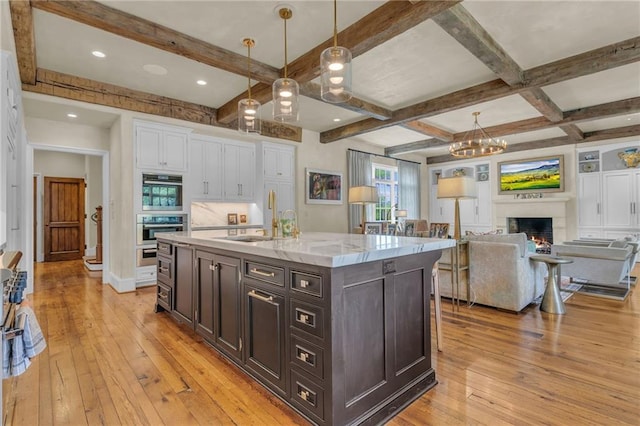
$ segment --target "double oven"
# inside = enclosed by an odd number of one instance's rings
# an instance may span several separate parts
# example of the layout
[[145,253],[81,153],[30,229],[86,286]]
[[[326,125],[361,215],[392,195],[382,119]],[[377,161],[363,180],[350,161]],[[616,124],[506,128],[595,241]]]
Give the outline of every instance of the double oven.
[[141,267],[155,265],[157,259],[156,234],[163,232],[181,232],[188,229],[188,215],[183,213],[183,195],[182,176],[161,174],[142,173],[141,209],[144,213],[136,214],[136,266]]

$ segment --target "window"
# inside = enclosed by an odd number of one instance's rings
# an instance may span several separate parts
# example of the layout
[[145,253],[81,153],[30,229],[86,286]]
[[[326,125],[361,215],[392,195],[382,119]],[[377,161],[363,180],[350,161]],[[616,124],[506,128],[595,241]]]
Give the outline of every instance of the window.
[[398,204],[398,171],[397,167],[373,163],[372,166],[373,185],[377,188],[379,201],[375,206],[375,221],[390,221],[394,219],[392,216],[392,208]]

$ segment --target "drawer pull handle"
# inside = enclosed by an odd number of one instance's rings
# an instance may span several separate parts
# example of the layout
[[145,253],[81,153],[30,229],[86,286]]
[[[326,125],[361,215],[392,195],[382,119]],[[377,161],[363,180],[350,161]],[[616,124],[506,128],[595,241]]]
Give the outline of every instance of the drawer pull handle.
[[305,280],[301,280],[300,283],[300,287],[305,288],[309,286],[310,285],[309,281]]
[[275,277],[275,273],[274,272],[270,272],[264,271],[254,268],[253,267],[250,271],[250,272],[261,276],[268,277],[272,278]]
[[314,406],[316,406],[316,393],[310,390],[298,383],[297,386],[297,395],[303,400]]
[[216,271],[218,269],[219,265],[218,263],[214,263],[216,264],[211,264],[209,265],[209,269],[212,271]]
[[168,300],[168,293],[164,291],[160,291],[158,294],[158,297],[164,300]]
[[305,350],[297,345],[296,346],[296,358],[303,362],[312,366],[315,366],[315,355],[313,352]]
[[248,294],[249,296],[265,302],[272,303],[273,303],[273,296],[265,296],[258,294],[255,290],[251,290]]
[[159,266],[158,268],[160,272],[168,272],[169,270],[169,268],[167,267]]
[[298,308],[295,309],[296,315],[296,321],[309,326],[314,327],[315,327],[315,314],[301,310]]

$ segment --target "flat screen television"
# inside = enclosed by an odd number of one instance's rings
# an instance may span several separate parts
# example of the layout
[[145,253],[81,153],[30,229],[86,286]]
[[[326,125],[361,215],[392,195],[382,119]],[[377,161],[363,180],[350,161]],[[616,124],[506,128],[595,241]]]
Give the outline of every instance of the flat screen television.
[[507,161],[498,163],[499,190],[499,194],[525,193],[558,192],[564,192],[563,154],[557,156],[541,157],[523,160]]

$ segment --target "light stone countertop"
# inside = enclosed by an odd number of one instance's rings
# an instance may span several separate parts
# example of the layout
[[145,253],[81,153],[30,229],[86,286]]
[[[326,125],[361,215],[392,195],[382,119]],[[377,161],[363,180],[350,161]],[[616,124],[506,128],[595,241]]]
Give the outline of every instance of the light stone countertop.
[[173,242],[191,244],[237,252],[325,267],[338,267],[373,261],[454,247],[456,243],[454,239],[445,239],[351,234],[311,232],[302,233],[297,240],[292,238],[250,242],[234,241],[233,238],[256,236],[249,233],[228,237],[227,231],[215,230],[198,231],[156,234],[159,238]]

